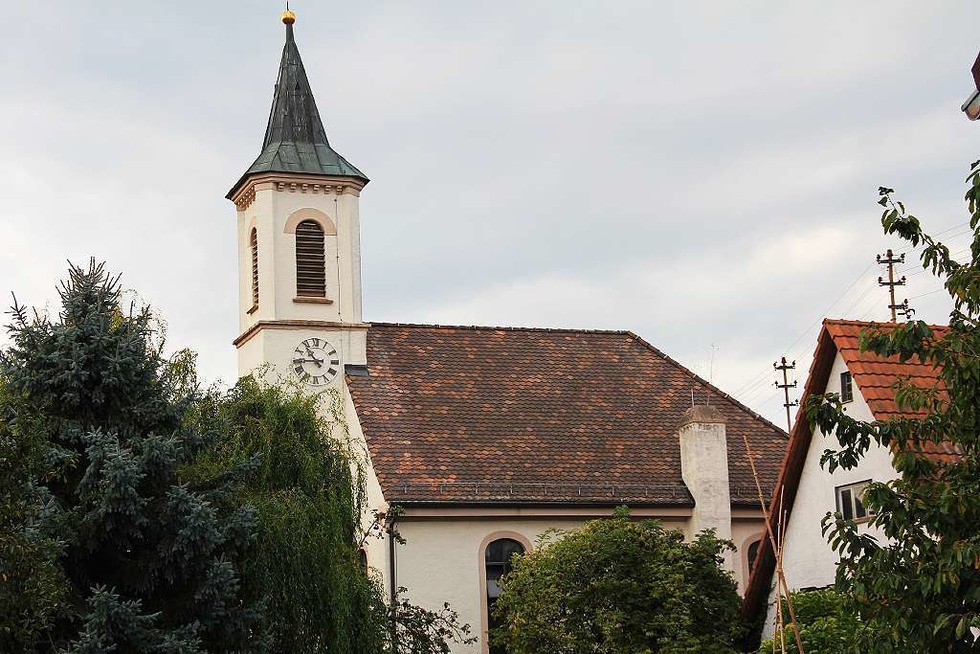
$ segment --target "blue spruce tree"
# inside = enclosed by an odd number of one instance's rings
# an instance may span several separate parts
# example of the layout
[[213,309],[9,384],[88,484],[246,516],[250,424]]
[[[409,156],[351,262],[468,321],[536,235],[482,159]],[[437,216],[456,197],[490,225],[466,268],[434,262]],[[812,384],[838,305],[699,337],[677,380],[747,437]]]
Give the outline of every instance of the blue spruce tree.
[[87,269],[73,267],[59,290],[62,306],[56,320],[14,306],[10,347],[0,355],[0,375],[3,387],[0,412],[12,437],[43,444],[43,471],[34,482],[44,503],[30,529],[58,536],[57,562],[68,584],[64,606],[31,642],[17,645],[28,651],[61,651],[75,653],[177,653],[262,651],[268,645],[260,632],[261,612],[243,599],[239,565],[256,534],[255,512],[226,501],[245,471],[240,467],[216,478],[182,484],[180,472],[215,435],[187,416],[197,394],[193,356],[185,352],[166,359],[149,308],[123,307],[119,280],[93,261]]

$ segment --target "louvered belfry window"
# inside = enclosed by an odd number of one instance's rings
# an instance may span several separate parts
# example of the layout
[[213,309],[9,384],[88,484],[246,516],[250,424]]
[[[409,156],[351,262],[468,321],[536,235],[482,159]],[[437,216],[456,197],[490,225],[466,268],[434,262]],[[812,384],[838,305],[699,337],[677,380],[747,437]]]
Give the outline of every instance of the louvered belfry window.
[[297,225],[295,233],[296,237],[296,265],[297,297],[326,297],[324,233],[320,224],[312,220],[304,220]]
[[258,254],[257,231],[254,227],[250,234],[251,266],[251,287],[253,307],[257,307],[259,299],[259,285],[258,262]]

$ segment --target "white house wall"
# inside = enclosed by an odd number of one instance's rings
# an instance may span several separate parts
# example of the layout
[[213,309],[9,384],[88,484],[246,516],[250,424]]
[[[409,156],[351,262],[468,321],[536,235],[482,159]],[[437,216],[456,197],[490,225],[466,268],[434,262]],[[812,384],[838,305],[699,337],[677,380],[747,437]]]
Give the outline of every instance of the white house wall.
[[[815,430],[805,459],[796,497],[783,541],[783,568],[790,590],[825,587],[834,584],[838,557],[821,531],[821,523],[825,515],[836,510],[835,487],[868,480],[887,481],[897,476],[891,464],[891,456],[887,449],[873,443],[870,449],[855,468],[850,470],[837,469],[833,474],[820,467],[820,457],[825,450],[840,448],[835,437]],[[860,421],[870,421],[874,418],[855,381],[853,385],[854,400],[844,406],[848,415]],[[826,393],[840,393],[840,374],[847,369],[839,352],[831,368]],[[775,589],[770,593],[767,619],[763,635],[770,636],[774,629]]]

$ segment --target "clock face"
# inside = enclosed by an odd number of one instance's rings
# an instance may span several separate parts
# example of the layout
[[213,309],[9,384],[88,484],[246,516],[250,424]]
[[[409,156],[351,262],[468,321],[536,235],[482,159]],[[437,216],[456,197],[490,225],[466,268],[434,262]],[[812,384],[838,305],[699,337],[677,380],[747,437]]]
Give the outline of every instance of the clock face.
[[311,337],[303,341],[296,347],[292,360],[293,371],[301,381],[314,386],[323,386],[328,384],[336,377],[340,370],[340,358],[338,352],[329,342],[315,337]]

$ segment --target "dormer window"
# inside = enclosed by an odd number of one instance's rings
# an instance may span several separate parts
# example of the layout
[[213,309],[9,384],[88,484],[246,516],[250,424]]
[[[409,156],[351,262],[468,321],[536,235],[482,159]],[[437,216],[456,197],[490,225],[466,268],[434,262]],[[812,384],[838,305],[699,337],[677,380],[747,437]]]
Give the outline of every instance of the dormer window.
[[296,252],[296,295],[300,298],[326,298],[325,262],[324,233],[322,226],[316,220],[304,220],[296,226],[295,234]]
[[840,373],[840,398],[842,403],[847,403],[853,401],[853,382],[851,373],[848,371]]

